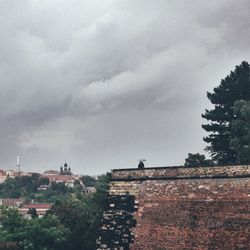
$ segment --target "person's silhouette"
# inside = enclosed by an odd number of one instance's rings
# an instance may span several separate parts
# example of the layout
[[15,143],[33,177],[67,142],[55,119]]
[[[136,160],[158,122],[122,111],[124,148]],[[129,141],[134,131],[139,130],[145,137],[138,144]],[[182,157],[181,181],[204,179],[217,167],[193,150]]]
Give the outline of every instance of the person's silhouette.
[[144,164],[141,160],[138,165],[138,169],[143,169],[144,168]]

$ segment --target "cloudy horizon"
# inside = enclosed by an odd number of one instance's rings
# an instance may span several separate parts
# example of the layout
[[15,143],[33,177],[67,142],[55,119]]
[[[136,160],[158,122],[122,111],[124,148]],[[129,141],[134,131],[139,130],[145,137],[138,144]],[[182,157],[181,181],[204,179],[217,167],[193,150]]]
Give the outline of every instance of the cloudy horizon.
[[51,169],[57,170],[64,161],[68,162],[74,173],[94,175],[104,173],[110,169],[136,167],[140,158],[147,159],[146,166],[170,166],[183,164],[188,153],[204,153],[205,143],[201,140],[206,134],[200,126],[205,122],[201,116],[205,109],[212,107],[206,97],[206,92],[219,85],[221,80],[243,61],[250,61],[250,1],[217,0],[205,1],[158,0],[154,1],[144,0],[133,1],[129,0],[78,1],[74,0],[22,0],[0,1],[0,105],[0,165],[1,169],[15,168],[16,156],[20,155],[23,170],[40,172]]

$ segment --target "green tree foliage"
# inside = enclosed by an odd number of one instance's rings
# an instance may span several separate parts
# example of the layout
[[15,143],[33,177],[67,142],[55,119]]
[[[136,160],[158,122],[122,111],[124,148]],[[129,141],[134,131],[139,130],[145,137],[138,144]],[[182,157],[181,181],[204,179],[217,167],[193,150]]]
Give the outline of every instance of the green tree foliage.
[[90,187],[94,187],[96,183],[95,177],[94,179],[93,177],[86,175],[82,176],[81,175],[80,179],[83,183],[85,185]]
[[3,232],[4,233],[7,232],[7,233],[14,234],[18,229],[22,227],[24,223],[24,219],[18,212],[18,210],[14,209],[9,209],[5,207],[1,207],[1,215],[0,217],[1,225],[0,229],[4,229],[2,230],[1,231],[1,237]]
[[109,174],[105,175],[101,175],[98,179],[96,183],[97,192],[93,194],[83,195],[75,197],[71,197],[66,199],[62,199],[58,200],[52,208],[50,212],[54,214],[58,217],[65,228],[69,229],[70,233],[66,243],[64,245],[63,249],[80,250],[92,250],[96,249],[96,241],[99,227],[100,227],[102,215],[107,203],[107,191],[109,179]]
[[17,179],[7,178],[4,182],[0,184],[0,197],[5,198],[18,198],[22,195],[21,194],[20,186],[16,180]]
[[103,193],[107,192],[110,179],[110,175],[111,177],[110,173],[105,173],[107,174],[103,174],[99,176],[98,176],[95,186],[96,190],[101,193]]
[[37,218],[29,220],[26,219],[21,216],[16,209],[12,209],[2,208],[1,213],[0,221],[2,226],[0,228],[0,242],[16,242],[19,247],[18,249],[28,250],[56,250],[62,249],[63,244],[66,240],[68,232],[61,224],[59,220],[55,216],[49,215],[45,216],[42,218]]
[[37,208],[30,208],[28,212],[26,213],[30,214],[31,218],[33,219],[38,217],[38,215],[36,209]]
[[67,196],[74,192],[73,188],[66,187],[64,183],[52,183],[51,188],[47,190],[38,192],[37,188],[43,183],[47,183],[48,179],[46,178],[41,179],[37,179],[37,177],[25,176],[19,176],[15,178],[7,178],[4,182],[0,184],[0,198],[18,198],[22,197],[26,199],[24,200],[30,201],[31,199],[35,199],[39,202],[53,202],[59,197],[63,196]]
[[235,151],[237,155],[237,163],[245,164],[249,164],[250,162],[250,102],[241,100],[235,102],[235,115],[236,119],[232,122],[232,128],[233,136],[231,140],[230,139],[230,144]]
[[15,178],[16,181],[20,191],[21,191],[21,196],[31,196],[35,191],[36,193],[37,186],[38,185],[34,184],[31,176],[19,176]]
[[43,177],[39,179],[39,186],[44,185],[49,185],[49,179],[47,177]]
[[36,192],[39,185],[39,174],[32,174],[32,176],[18,176],[13,179],[14,178],[7,178],[4,182],[0,184],[0,197],[5,198],[19,198],[19,197],[34,198],[34,193]]
[[97,236],[97,231],[99,226],[99,222],[102,214],[102,210],[97,206],[89,196],[86,196],[80,200],[76,200],[72,198],[65,200],[58,201],[53,208],[55,214],[61,221],[65,228],[69,229],[70,233],[65,244],[63,249],[73,249],[71,250],[89,249],[87,250],[95,249],[95,243]]
[[35,191],[37,187],[39,187],[40,174],[38,173],[32,173],[32,177],[31,175],[33,186],[35,187]]
[[238,66],[224,79],[222,79],[220,85],[214,89],[212,93],[208,92],[207,95],[208,98],[214,106],[214,108],[210,110],[206,110],[202,117],[208,120],[210,122],[201,126],[210,134],[203,140],[210,145],[205,149],[210,152],[213,159],[215,161],[219,164],[233,164],[237,163],[237,154],[235,150],[231,145],[231,140],[233,136],[232,131],[232,126],[234,119],[235,121],[234,106],[235,102],[238,100],[250,101],[250,67],[248,63],[244,61]]
[[205,155],[197,153],[195,154],[189,153],[187,159],[186,157],[184,166],[189,167],[195,167],[210,166],[214,165],[213,161],[209,159],[206,159]]
[[54,191],[56,191],[60,193],[65,194],[71,191],[70,190],[65,184],[65,183],[62,182],[56,183],[57,182],[52,182],[51,186],[51,190]]
[[93,198],[98,205],[104,210],[107,205],[107,200],[108,192],[110,177],[111,176],[110,173],[108,173],[98,176],[98,178],[95,187],[97,192],[95,194],[94,192]]
[[[2,215],[0,218],[1,227],[0,228],[0,242],[4,242],[17,243],[20,249],[41,249],[80,250],[89,250],[96,249],[96,241],[99,227],[100,227],[102,215],[107,203],[109,174],[100,176],[95,184],[97,192],[93,194],[85,194],[76,188],[78,187],[77,183],[75,188],[69,188],[62,183],[53,183],[51,189],[36,193],[42,195],[39,201],[51,201],[55,202],[54,206],[47,212],[46,216],[42,218],[38,218],[35,210],[29,210],[32,220],[27,220],[18,214],[17,210],[11,209],[2,209]],[[19,185],[30,186],[30,178],[24,179],[12,179],[7,182],[7,185],[15,187]]]
[[58,183],[52,182],[51,185],[51,187],[47,190],[40,191],[40,192],[36,194],[36,200],[39,202],[50,202],[54,203],[56,201],[60,199],[64,199],[71,197],[76,190],[73,189],[66,186],[65,183]]

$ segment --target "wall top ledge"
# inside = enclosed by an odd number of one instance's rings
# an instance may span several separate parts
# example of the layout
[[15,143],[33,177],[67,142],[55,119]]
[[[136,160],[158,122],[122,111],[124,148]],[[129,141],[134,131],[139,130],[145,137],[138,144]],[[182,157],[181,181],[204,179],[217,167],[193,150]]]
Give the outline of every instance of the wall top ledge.
[[136,168],[126,169],[113,169],[111,172],[111,178],[113,181],[118,180],[135,180],[158,179],[183,179],[216,178],[250,178],[250,165],[234,165],[232,166],[221,166],[199,167],[184,167],[180,166],[168,167],[152,167],[141,169]]

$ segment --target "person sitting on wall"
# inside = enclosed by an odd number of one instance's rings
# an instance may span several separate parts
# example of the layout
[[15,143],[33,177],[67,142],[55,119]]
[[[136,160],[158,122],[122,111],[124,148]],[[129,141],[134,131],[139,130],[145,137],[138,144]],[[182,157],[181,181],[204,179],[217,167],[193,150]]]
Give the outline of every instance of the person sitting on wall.
[[138,169],[143,169],[144,168],[144,164],[141,160],[140,162],[139,160]]

